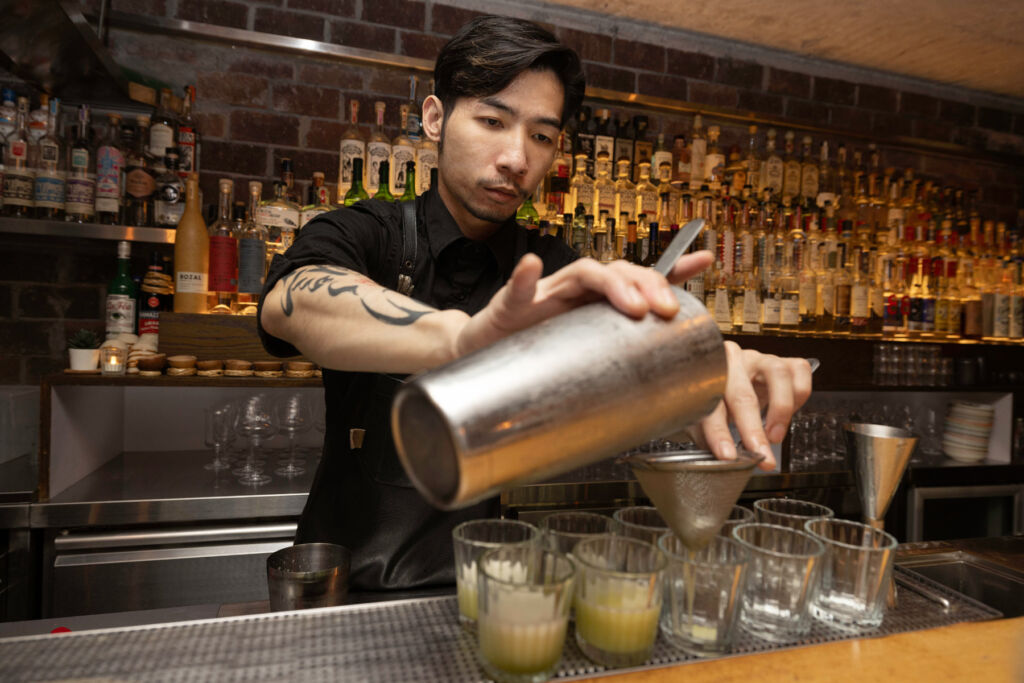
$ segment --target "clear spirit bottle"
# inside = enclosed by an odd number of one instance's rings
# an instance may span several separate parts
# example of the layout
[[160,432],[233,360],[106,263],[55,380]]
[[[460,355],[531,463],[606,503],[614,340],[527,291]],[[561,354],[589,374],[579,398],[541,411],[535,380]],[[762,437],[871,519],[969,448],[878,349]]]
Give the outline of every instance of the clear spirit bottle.
[[238,313],[244,315],[256,315],[260,296],[264,284],[268,258],[266,245],[267,239],[267,230],[255,219],[259,211],[263,185],[257,181],[250,181],[248,187],[249,197],[244,226],[237,234],[238,240]]
[[4,141],[5,159],[5,170],[3,178],[3,207],[5,215],[26,218],[31,216],[34,202],[34,178],[29,159],[29,138],[27,128],[28,106],[28,98],[18,97],[14,128]]
[[154,199],[154,224],[160,227],[175,228],[179,223],[184,212],[185,196],[185,187],[178,172],[179,166],[178,155],[170,151],[164,158],[164,171],[155,178],[156,188]]
[[95,208],[98,221],[105,224],[117,224],[121,222],[122,208],[122,174],[126,172],[126,163],[121,132],[122,117],[118,114],[112,113],[107,115],[107,129],[105,135],[98,145],[96,156],[96,189]]
[[812,140],[810,136],[804,136],[802,141],[803,145],[802,154],[801,173],[800,188],[801,186],[800,196],[805,200],[812,202],[816,201],[819,193],[820,179],[820,159],[814,159],[812,151]]
[[689,186],[691,190],[698,190],[706,183],[704,175],[706,168],[707,140],[704,133],[702,116],[698,113],[694,118],[689,147],[690,171]]
[[610,179],[611,163],[608,159],[601,158],[597,161],[596,168],[598,176],[594,184],[595,198],[594,203],[598,213],[605,211],[610,215],[614,215],[616,208],[616,196],[615,183]]
[[370,137],[367,143],[367,160],[366,177],[364,183],[368,192],[375,194],[378,190],[380,179],[380,164],[389,160],[391,155],[391,142],[384,132],[384,119],[386,103],[378,100],[375,104],[375,123]]
[[284,253],[291,245],[294,239],[295,232],[298,228],[299,206],[287,199],[286,192],[286,182],[277,180],[274,184],[274,195],[272,199],[261,202],[257,214],[257,220],[267,231],[267,246],[273,253]]
[[178,121],[177,138],[179,158],[179,167],[178,172],[183,181],[191,172],[199,172],[200,133],[192,111],[195,99],[196,87],[188,84],[185,89],[180,120]]
[[399,133],[392,141],[390,160],[391,175],[389,188],[396,195],[404,194],[406,182],[406,163],[415,160],[415,144],[406,134],[409,112],[408,105],[404,104],[400,106],[400,124]]
[[574,207],[584,206],[584,213],[592,213],[596,211],[595,192],[595,182],[586,172],[586,165],[587,157],[582,153],[576,153],[575,158],[575,172],[570,183],[570,205]]
[[615,215],[621,217],[624,213],[628,220],[635,220],[637,213],[637,187],[629,180],[630,164],[629,159],[622,159],[617,162],[617,179],[615,183],[615,200],[614,209]]
[[210,314],[233,314],[237,308],[238,248],[237,238],[234,232],[231,211],[234,188],[234,182],[229,179],[221,179],[218,184],[218,219],[209,226],[209,298],[207,309]]
[[46,219],[59,219],[63,216],[65,197],[65,179],[63,169],[64,149],[56,134],[57,121],[59,114],[59,99],[53,98],[48,101],[49,109],[45,132],[34,147],[36,159],[32,165],[35,174],[34,199],[36,217]]
[[651,182],[651,164],[643,162],[639,164],[639,182],[636,187],[637,203],[638,213],[644,213],[648,218],[657,217],[659,209],[659,196],[658,187]]
[[783,177],[781,195],[783,199],[792,199],[800,195],[802,166],[795,153],[795,146],[794,139],[795,135],[793,131],[787,131],[785,135],[785,141],[783,167]]
[[321,172],[314,172],[312,175],[312,183],[310,187],[310,202],[302,207],[299,220],[300,228],[305,226],[307,223],[318,215],[332,210],[335,208],[329,201],[329,192],[325,184],[325,175]]
[[707,149],[704,161],[704,181],[715,195],[722,191],[725,172],[726,158],[719,145],[720,127],[711,125],[708,130]]
[[89,109],[87,105],[80,105],[78,113],[77,133],[69,152],[68,174],[65,186],[65,219],[74,222],[91,222],[95,208],[95,184],[93,148],[90,140]]
[[784,182],[785,168],[783,160],[776,150],[776,132],[773,128],[767,131],[764,170],[760,180],[761,185],[759,191],[769,190],[772,196],[781,197]]
[[343,132],[339,145],[340,156],[337,189],[338,202],[343,202],[345,196],[352,185],[353,179],[353,163],[354,159],[366,160],[366,142],[359,128],[359,101],[353,98],[349,102],[349,124]]
[[175,146],[175,134],[177,122],[171,106],[172,94],[170,89],[165,88],[160,91],[159,104],[151,120],[148,132],[149,154],[155,159],[164,159],[167,149]]

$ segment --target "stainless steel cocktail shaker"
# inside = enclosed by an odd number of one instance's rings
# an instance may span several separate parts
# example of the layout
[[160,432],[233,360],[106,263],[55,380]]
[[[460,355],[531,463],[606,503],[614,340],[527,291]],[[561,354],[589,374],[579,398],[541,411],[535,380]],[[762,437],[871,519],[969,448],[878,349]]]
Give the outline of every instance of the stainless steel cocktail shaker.
[[589,304],[519,332],[488,347],[410,380],[401,388],[392,407],[392,427],[400,459],[416,488],[434,505],[445,510],[462,507],[498,493],[502,488],[547,478],[627,450],[632,447],[675,432],[698,421],[715,407],[724,393],[727,372],[723,340],[710,314],[698,300],[676,286],[672,288],[682,308],[671,321],[651,314],[640,320],[631,319],[605,302]]

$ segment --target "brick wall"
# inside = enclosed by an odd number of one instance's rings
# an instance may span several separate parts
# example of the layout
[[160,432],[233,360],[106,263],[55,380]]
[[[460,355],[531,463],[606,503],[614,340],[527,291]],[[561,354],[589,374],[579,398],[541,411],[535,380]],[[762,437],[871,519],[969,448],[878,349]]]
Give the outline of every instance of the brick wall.
[[[216,197],[219,177],[235,179],[237,200],[244,200],[246,182],[254,178],[269,184],[277,175],[281,156],[294,158],[297,181],[304,186],[314,171],[323,171],[329,183],[337,178],[338,144],[349,99],[359,99],[364,123],[370,120],[375,99],[387,102],[389,134],[397,133],[398,106],[408,99],[408,70],[340,62],[114,28],[110,36],[110,50],[116,62],[173,86],[198,85],[196,111],[202,136],[202,184],[207,202]],[[988,106],[971,93],[943,87],[943,96],[824,76],[819,65],[813,73],[684,49],[687,40],[668,40],[674,47],[626,39],[620,29],[585,31],[586,22],[557,23],[541,9],[529,12],[580,53],[591,86],[683,100],[692,103],[867,134],[900,135],[965,145],[974,149],[1024,154],[1024,103],[1012,102],[1001,108]],[[36,383],[43,373],[63,367],[66,333],[83,326],[101,329],[102,296],[115,264],[113,243],[84,240],[56,241],[0,235],[0,383]],[[113,0],[114,10],[294,36],[432,60],[445,40],[477,12],[431,0]],[[1024,169],[1008,165],[882,148],[882,165],[915,168],[919,173],[964,187],[980,188],[985,215],[1015,223],[1024,179]],[[690,116],[652,115],[652,132],[664,132],[667,138],[690,129]],[[722,125],[725,145],[745,143],[745,125]],[[142,272],[151,245],[135,245],[135,272]],[[95,11],[96,0],[80,0],[86,12]],[[639,109],[611,107],[622,113],[638,113]],[[491,10],[490,3],[478,2],[480,10]],[[427,73],[416,72],[425,88]]]

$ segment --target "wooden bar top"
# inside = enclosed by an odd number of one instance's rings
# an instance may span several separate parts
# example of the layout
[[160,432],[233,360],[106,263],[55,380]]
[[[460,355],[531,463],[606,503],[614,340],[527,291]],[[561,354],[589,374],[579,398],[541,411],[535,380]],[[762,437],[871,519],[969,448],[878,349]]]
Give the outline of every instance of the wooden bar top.
[[935,683],[942,681],[973,681],[979,683],[1021,683],[1024,679],[1024,616],[1019,618],[960,624],[934,629],[910,632],[877,638],[864,638],[780,651],[719,659],[603,677],[595,680],[605,683],[652,683],[661,681],[761,683],[807,681],[849,681],[858,683],[920,681]]

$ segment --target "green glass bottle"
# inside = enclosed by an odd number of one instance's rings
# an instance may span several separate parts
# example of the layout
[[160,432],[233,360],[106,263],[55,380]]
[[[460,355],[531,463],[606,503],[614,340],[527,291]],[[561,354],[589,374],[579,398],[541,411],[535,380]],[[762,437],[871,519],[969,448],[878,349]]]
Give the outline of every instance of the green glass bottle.
[[119,241],[117,249],[117,274],[109,285],[106,300],[106,337],[111,338],[122,333],[135,334],[137,289],[129,273],[130,261],[130,243],[126,241]]
[[352,158],[352,182],[351,186],[345,195],[343,202],[344,206],[348,207],[357,202],[362,200],[369,199],[369,195],[364,188],[363,183],[363,159],[358,157]]
[[532,196],[530,194],[516,212],[516,221],[525,228],[530,230],[537,229],[539,224],[539,215],[532,202]]
[[415,162],[409,160],[406,164],[406,176],[405,189],[399,200],[400,202],[413,201],[416,199],[415,184]]
[[390,191],[389,186],[390,170],[388,160],[380,161],[379,170],[378,192],[374,195],[374,199],[390,202],[394,202],[395,198]]

